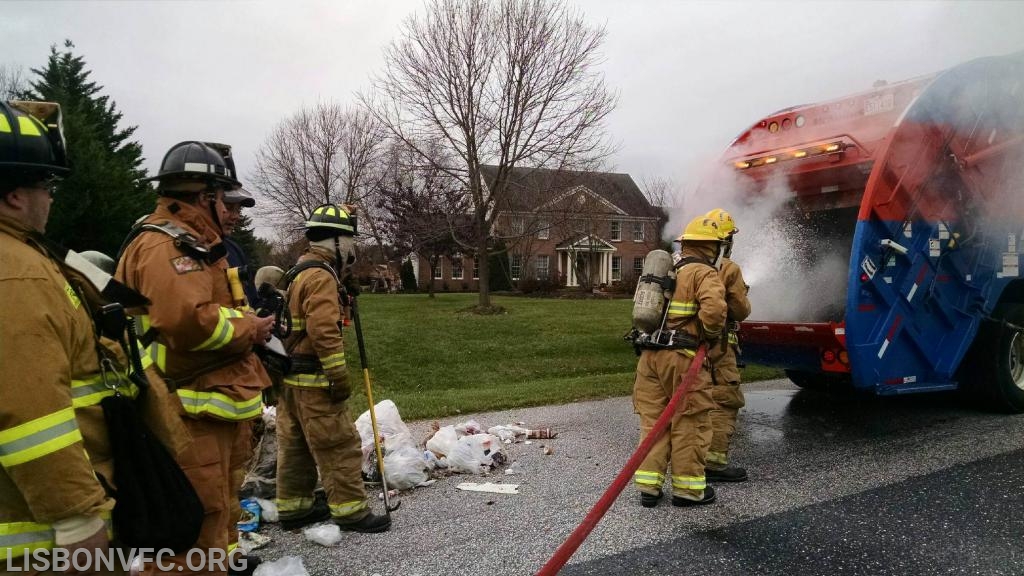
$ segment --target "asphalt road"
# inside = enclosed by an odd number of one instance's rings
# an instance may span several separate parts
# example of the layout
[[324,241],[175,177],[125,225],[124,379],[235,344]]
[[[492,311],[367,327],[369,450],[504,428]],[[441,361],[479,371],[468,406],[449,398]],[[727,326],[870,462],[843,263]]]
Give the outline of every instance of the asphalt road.
[[[565,575],[630,574],[670,575],[801,574],[1024,574],[1024,417],[979,413],[953,394],[887,398],[831,397],[800,391],[780,380],[747,387],[747,407],[743,410],[732,459],[750,471],[750,482],[718,485],[718,503],[695,509],[677,509],[664,500],[656,509],[644,509],[628,487],[564,570]],[[256,553],[267,559],[299,555],[312,575],[529,575],[537,571],[597,500],[638,443],[638,427],[628,397],[601,401],[473,415],[441,422],[445,425],[473,417],[486,426],[523,421],[531,427],[549,426],[560,432],[557,439],[509,446],[518,474],[495,473],[489,478],[456,475],[403,494],[391,532],[379,535],[345,534],[340,545],[327,549],[270,525],[260,530],[274,541]],[[519,483],[519,495],[461,492],[454,487],[463,481]],[[425,437],[428,423],[412,423],[416,437]]]

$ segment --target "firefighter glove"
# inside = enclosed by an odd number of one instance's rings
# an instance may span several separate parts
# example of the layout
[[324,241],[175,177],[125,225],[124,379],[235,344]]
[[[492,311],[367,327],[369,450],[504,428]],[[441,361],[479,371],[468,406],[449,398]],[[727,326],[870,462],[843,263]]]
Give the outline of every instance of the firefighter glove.
[[351,389],[348,383],[343,380],[331,380],[328,389],[328,393],[331,401],[338,402],[347,400],[351,395]]

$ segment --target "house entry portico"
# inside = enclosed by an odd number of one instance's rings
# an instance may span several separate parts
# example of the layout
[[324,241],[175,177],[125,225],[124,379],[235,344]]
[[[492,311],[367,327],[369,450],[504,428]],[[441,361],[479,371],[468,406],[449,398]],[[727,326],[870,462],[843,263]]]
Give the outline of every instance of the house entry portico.
[[[588,284],[593,287],[602,284],[611,284],[612,270],[612,254],[617,251],[616,247],[600,238],[590,235],[586,235],[573,242],[560,244],[556,249],[558,256],[558,271],[566,276],[566,285],[572,287]],[[590,282],[580,282],[588,277]]]

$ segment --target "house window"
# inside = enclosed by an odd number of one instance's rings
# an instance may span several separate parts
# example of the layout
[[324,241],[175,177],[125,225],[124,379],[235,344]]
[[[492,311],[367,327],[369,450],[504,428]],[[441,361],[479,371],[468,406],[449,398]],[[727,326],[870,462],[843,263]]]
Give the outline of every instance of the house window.
[[520,276],[522,267],[522,254],[512,254],[511,257],[511,272],[512,280],[518,280]]
[[644,226],[642,222],[638,222],[633,224],[633,242],[644,242]]
[[523,234],[524,230],[524,221],[522,217],[513,217],[511,223],[511,230],[513,235],[518,236]]
[[473,264],[472,279],[477,280],[479,279],[479,257],[473,257]]
[[643,270],[643,261],[644,261],[643,257],[634,257],[633,262],[633,271],[637,278],[641,277]]
[[452,270],[451,275],[452,279],[457,279],[461,280],[463,277],[463,258],[460,256],[456,256],[452,258]]
[[621,241],[621,222],[617,221],[611,221],[611,241]]
[[433,279],[438,280],[442,279],[443,260],[442,258],[438,258],[437,262],[433,270],[433,276],[432,274]]
[[612,273],[611,271],[613,281],[621,281],[621,256],[612,256]]
[[547,255],[540,255],[536,257],[536,269],[537,279],[545,280],[549,278],[550,270],[550,257]]
[[549,230],[550,224],[546,221],[541,221],[538,223],[539,229],[537,233],[537,238],[543,240],[549,239]]

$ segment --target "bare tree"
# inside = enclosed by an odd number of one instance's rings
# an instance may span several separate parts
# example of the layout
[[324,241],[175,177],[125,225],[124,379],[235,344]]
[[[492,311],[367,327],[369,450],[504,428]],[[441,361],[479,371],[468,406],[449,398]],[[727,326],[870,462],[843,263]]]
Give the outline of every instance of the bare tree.
[[[423,142],[442,141],[456,161],[435,167],[458,180],[470,203],[471,232],[455,239],[479,259],[480,284],[479,307],[490,307],[488,272],[489,241],[496,218],[512,201],[508,180],[514,167],[582,168],[596,165],[610,153],[603,122],[616,103],[597,68],[600,47],[606,35],[604,28],[589,26],[578,12],[570,9],[560,0],[525,0],[513,2],[494,0],[428,0],[425,15],[413,15],[404,22],[400,35],[385,51],[385,68],[374,80],[375,93],[361,97],[394,137],[406,143],[425,161],[430,161],[429,153],[421,148]],[[483,165],[497,166],[495,177],[485,184],[480,172]]]
[[4,100],[14,100],[23,98],[29,87],[29,85],[24,70],[21,66],[4,64],[0,66],[0,97]]
[[641,178],[639,186],[645,197],[649,201],[652,206],[664,208],[669,210],[681,207],[683,197],[680,186],[673,179],[662,177],[654,177],[646,176]]
[[[379,157],[384,134],[378,121],[364,110],[344,108],[337,103],[319,103],[311,107],[303,108],[277,126],[257,152],[254,188],[263,199],[263,215],[283,232],[292,232],[306,220],[316,206],[326,203],[344,203],[365,208],[371,203],[367,201],[379,177],[375,165]],[[369,209],[362,220],[372,226]]]

